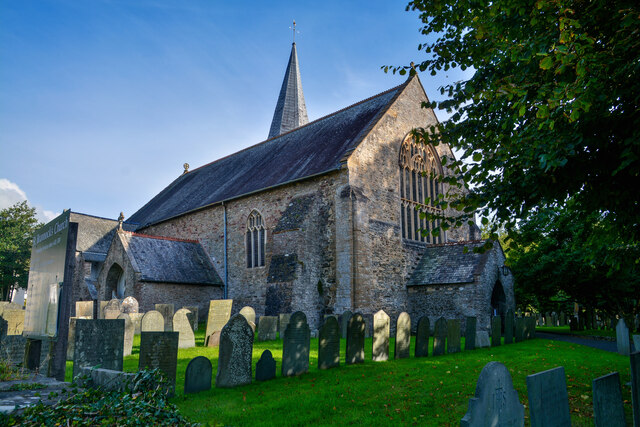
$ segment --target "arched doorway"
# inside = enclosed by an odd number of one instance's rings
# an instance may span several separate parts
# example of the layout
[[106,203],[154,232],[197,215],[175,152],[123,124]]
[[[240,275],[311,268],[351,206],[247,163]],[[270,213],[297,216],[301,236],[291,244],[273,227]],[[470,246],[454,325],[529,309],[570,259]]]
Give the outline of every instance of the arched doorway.
[[108,299],[113,298],[123,299],[125,295],[125,289],[126,284],[125,279],[125,275],[123,269],[115,262],[110,268],[107,274],[106,283],[106,293],[105,297]]
[[491,297],[491,315],[495,316],[499,315],[501,319],[501,326],[504,331],[505,317],[507,309],[506,304],[506,295],[499,279],[494,285]]

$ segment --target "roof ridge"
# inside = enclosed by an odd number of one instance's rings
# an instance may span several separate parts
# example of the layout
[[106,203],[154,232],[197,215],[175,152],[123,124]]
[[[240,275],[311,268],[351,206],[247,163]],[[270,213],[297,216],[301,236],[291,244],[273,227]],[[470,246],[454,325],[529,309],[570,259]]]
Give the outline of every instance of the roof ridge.
[[186,239],[170,237],[166,236],[157,236],[134,232],[125,231],[125,233],[131,234],[133,236],[141,237],[146,238],[150,238],[160,240],[175,241],[179,242],[194,243],[199,244],[201,243],[197,240]]

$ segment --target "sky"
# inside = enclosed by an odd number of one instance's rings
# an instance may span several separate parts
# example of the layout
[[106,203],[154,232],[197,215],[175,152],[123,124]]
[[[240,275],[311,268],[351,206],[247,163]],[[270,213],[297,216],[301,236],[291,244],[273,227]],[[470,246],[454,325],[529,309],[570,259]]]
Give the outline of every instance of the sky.
[[[39,219],[47,222],[65,209],[115,219],[122,212],[129,217],[182,173],[185,162],[193,169],[266,139],[291,49],[293,19],[297,25],[296,43],[304,95],[310,122],[402,83],[407,77],[382,72],[381,66],[416,63],[424,59],[417,46],[425,41],[417,11],[405,12],[406,1],[254,1],[234,2],[170,0],[4,0],[0,2],[0,209],[25,199],[37,209]],[[465,77],[457,70],[433,76],[420,72],[420,78],[431,100],[441,99],[438,87]],[[436,112],[441,121],[447,117],[443,112]]]

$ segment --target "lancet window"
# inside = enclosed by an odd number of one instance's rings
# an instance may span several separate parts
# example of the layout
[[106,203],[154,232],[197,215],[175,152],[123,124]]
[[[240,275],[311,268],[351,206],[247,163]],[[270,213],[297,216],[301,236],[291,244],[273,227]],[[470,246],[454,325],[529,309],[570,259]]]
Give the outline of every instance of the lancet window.
[[[437,236],[432,235],[432,230],[441,224],[439,220],[431,221],[420,217],[420,212],[441,213],[440,209],[436,208],[434,202],[442,191],[437,176],[443,173],[439,158],[433,146],[416,142],[412,135],[406,138],[401,147],[399,163],[400,170],[401,206],[401,219],[402,235],[404,239],[434,244],[444,242],[444,231]],[[422,232],[423,229],[426,233],[424,236]]]
[[249,216],[247,221],[246,242],[246,254],[247,268],[261,267],[265,265],[266,235],[266,229],[262,217],[259,212],[253,210]]

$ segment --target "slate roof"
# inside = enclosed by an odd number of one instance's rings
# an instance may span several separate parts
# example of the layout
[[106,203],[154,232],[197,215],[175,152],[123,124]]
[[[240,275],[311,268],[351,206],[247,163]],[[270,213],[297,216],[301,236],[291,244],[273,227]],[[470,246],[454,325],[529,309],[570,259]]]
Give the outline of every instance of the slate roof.
[[127,253],[132,257],[140,272],[142,281],[187,284],[222,285],[222,281],[200,243],[196,241],[192,241],[149,236],[133,233],[123,233],[122,235],[128,243]]
[[184,174],[179,177],[129,218],[128,222],[140,224],[139,229],[202,207],[301,179],[339,169],[346,156],[352,152],[411,79],[403,84],[301,127],[253,146]]
[[[475,281],[474,275],[479,275],[482,271],[489,255],[488,251],[481,254],[477,253],[473,253],[472,249],[481,246],[485,241],[475,241],[471,242],[460,242],[426,246],[424,253],[406,286],[427,285],[460,284],[465,283],[471,283]],[[468,252],[464,253],[465,246],[469,248]]]
[[[103,261],[108,251],[119,221],[75,212],[70,212],[70,221],[78,224],[78,233],[76,246],[76,250],[86,254],[85,260],[90,261]],[[125,230],[132,230],[133,226],[125,223],[123,226]]]

